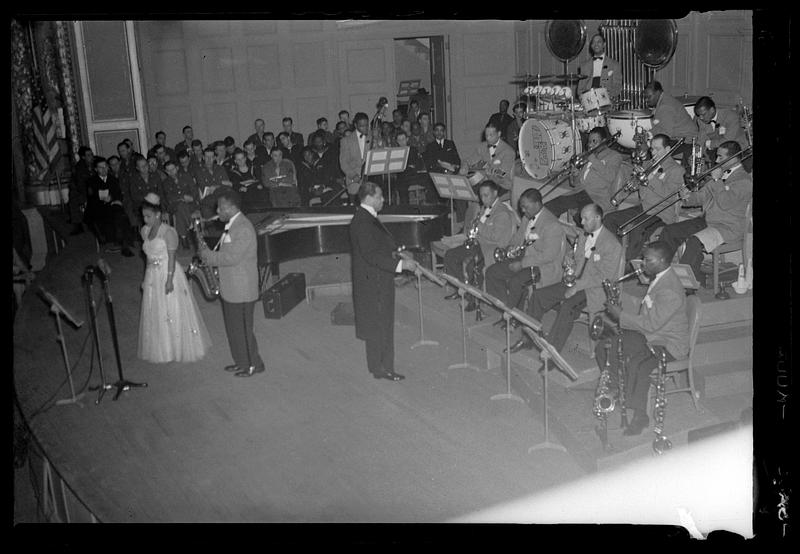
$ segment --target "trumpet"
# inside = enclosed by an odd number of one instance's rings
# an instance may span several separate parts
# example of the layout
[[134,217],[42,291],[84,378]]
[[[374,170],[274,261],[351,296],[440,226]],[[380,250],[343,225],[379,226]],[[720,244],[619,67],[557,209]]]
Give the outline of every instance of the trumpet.
[[666,152],[662,156],[656,160],[646,169],[640,172],[635,171],[631,179],[611,197],[610,203],[616,208],[632,194],[638,191],[640,186],[647,186],[649,178],[661,164],[661,163],[684,143],[685,139],[681,138]]

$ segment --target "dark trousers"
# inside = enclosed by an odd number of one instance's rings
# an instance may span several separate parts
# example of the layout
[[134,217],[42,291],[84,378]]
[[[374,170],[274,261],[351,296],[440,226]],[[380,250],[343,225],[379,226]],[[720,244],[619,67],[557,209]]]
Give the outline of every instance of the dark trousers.
[[[623,329],[622,334],[603,341],[598,342],[595,348],[595,356],[601,371],[606,363],[606,343],[610,341],[611,346],[608,359],[611,381],[614,387],[618,387],[619,365],[619,357],[617,353],[618,341],[622,340],[623,350],[623,358],[627,358],[625,377],[625,389],[626,407],[631,408],[646,415],[647,397],[650,384],[650,374],[658,365],[658,359],[653,356],[648,347],[645,336],[638,331]],[[676,359],[665,349],[667,363]]]
[[[469,283],[477,288],[483,287],[483,272],[479,271],[476,275],[476,282],[472,282],[471,279],[474,272],[475,259],[479,254],[474,249],[469,250],[463,245],[447,250],[444,257],[444,264],[446,273],[461,280],[465,279],[464,272],[466,268],[467,276],[466,278]],[[464,261],[470,259],[464,269]]]
[[683,255],[680,260],[680,263],[687,264],[691,266],[696,278],[700,281],[700,269],[703,259],[703,245],[697,237],[691,236],[695,233],[707,227],[705,216],[701,216],[665,226],[662,230],[660,240],[665,241],[674,253],[682,242],[686,240],[686,247]]
[[[77,184],[74,181],[69,184],[69,197],[67,205],[69,212],[70,221],[73,225],[82,224],[84,220],[84,211],[86,207],[87,197],[86,184],[79,188]],[[59,195],[61,192],[59,189]]]
[[225,327],[231,353],[234,363],[241,368],[245,369],[252,366],[257,368],[264,367],[264,363],[259,354],[257,342],[253,330],[254,313],[255,301],[234,303],[221,300],[222,304]]
[[[664,226],[664,222],[657,216],[647,220],[647,216],[642,216],[630,225],[629,228],[633,227],[638,223],[647,221],[626,235],[628,244],[625,254],[625,259],[642,258],[642,250],[649,238],[658,226]],[[603,225],[612,232],[616,234],[621,225],[635,216],[642,213],[642,206],[638,205],[633,207],[609,213],[603,217]]]
[[191,216],[194,211],[199,210],[200,206],[197,202],[189,202],[179,201],[174,206],[175,224],[175,228],[180,238],[186,237],[189,230],[192,224]]
[[578,211],[574,218],[576,224],[580,226],[580,210],[586,205],[594,202],[585,190],[582,190],[574,194],[565,194],[558,197],[545,203],[544,207],[550,211],[557,217],[569,209],[577,209]]
[[394,322],[393,318],[383,318],[377,327],[376,336],[369,339],[365,340],[366,348],[367,366],[370,373],[375,374],[394,371]]
[[560,282],[536,290],[531,307],[531,316],[536,320],[541,321],[545,313],[551,309],[557,309],[556,319],[547,335],[547,341],[559,352],[563,349],[574,325],[574,321],[586,306],[586,295],[582,289],[570,298],[565,298],[568,287]]
[[118,205],[103,205],[92,209],[86,214],[85,221],[98,236],[98,240],[102,243],[109,242],[119,244],[123,247],[130,247],[132,244],[131,229],[128,218],[123,208]]
[[509,266],[511,262],[498,262],[490,266],[486,271],[486,289],[488,293],[501,301],[510,307],[517,307],[522,296],[525,283],[531,279],[531,273],[529,268],[522,268],[520,271],[514,272],[510,270]]

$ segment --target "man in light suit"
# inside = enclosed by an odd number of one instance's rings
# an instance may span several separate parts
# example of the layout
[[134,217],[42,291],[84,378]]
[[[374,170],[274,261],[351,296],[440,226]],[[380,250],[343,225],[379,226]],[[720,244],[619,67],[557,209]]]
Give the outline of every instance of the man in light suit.
[[653,110],[652,129],[648,132],[653,136],[660,134],[664,134],[670,137],[674,142],[681,138],[685,139],[684,143],[674,154],[683,154],[682,165],[688,170],[692,169],[689,167],[691,156],[691,141],[698,136],[698,126],[690,116],[681,102],[673,96],[665,93],[659,81],[652,81],[646,85],[644,92],[645,99],[647,106]]
[[226,187],[217,195],[217,211],[221,220],[227,224],[218,244],[219,250],[210,250],[204,241],[200,241],[199,254],[205,263],[219,268],[220,294],[226,331],[234,364],[224,367],[225,371],[232,372],[238,377],[250,377],[265,370],[264,363],[259,354],[257,342],[253,330],[254,306],[259,297],[257,259],[257,242],[255,229],[252,224],[240,210],[241,198],[238,192]]
[[591,315],[602,311],[606,296],[602,284],[603,279],[614,281],[620,276],[622,248],[615,235],[602,225],[603,209],[595,204],[588,204],[581,210],[581,222],[585,233],[578,236],[578,242],[576,252],[576,273],[578,277],[573,287],[568,287],[561,281],[536,291],[531,312],[532,317],[540,321],[546,312],[551,309],[557,309],[556,319],[546,338],[558,351],[562,350],[572,330],[576,317],[586,307]]
[[[577,192],[561,195],[546,203],[545,207],[558,217],[569,209],[582,209],[586,204],[594,203],[600,206],[604,211],[608,211],[611,207],[612,188],[623,160],[622,155],[614,149],[605,147],[589,155],[586,164],[579,172],[579,183]],[[594,148],[609,136],[608,130],[604,127],[596,127],[590,131],[588,143],[589,149]]]
[[[698,127],[698,141],[709,159],[714,159],[716,149],[723,143],[727,141],[736,141],[742,149],[746,149],[749,145],[740,116],[735,111],[727,109],[718,109],[710,97],[704,96],[697,101],[694,110],[696,116],[695,121]],[[743,165],[748,166],[747,160]],[[749,168],[745,168],[749,173]]]
[[[670,265],[672,251],[669,245],[660,240],[646,246],[644,256],[644,274],[651,280],[648,290],[642,301],[622,292],[620,296],[620,306],[607,305],[606,310],[610,317],[621,324],[622,334],[611,339],[610,359],[612,390],[618,389],[618,361],[617,350],[618,340],[622,341],[623,356],[627,358],[625,382],[626,407],[634,409],[633,418],[624,431],[624,435],[637,435],[650,425],[646,410],[650,380],[649,375],[658,365],[658,360],[648,348],[648,344],[657,350],[666,352],[666,362],[687,358],[689,348],[689,324],[686,307],[686,297],[680,279]],[[606,361],[605,341],[600,341],[595,348],[596,359],[600,368],[604,368]]]
[[[652,210],[657,203],[662,207],[667,205],[666,198],[675,195],[684,184],[685,169],[670,156],[667,156],[656,171],[650,175],[646,186],[639,186],[638,193],[641,203],[632,207],[606,214],[602,223],[615,234],[621,225],[644,211]],[[670,208],[662,211],[653,217],[646,223],[637,227],[628,234],[628,246],[625,254],[626,260],[640,256],[642,248],[647,239],[657,227],[677,222],[679,206],[676,204]],[[658,134],[651,141],[650,149],[653,160],[657,160],[667,152],[670,139],[666,135]],[[642,216],[636,222],[646,222],[646,217]]]
[[404,376],[394,371],[394,313],[395,295],[394,276],[404,270],[413,272],[417,266],[410,253],[396,251],[396,244],[393,237],[379,219],[377,214],[383,208],[384,200],[381,188],[374,183],[368,181],[359,186],[358,195],[360,203],[351,221],[349,232],[351,247],[352,292],[354,309],[356,337],[365,341],[368,370],[374,378],[395,381],[403,380]]
[[745,171],[739,158],[741,148],[737,142],[729,141],[720,145],[717,151],[717,164],[729,156],[734,156],[727,162],[712,172],[712,180],[699,190],[681,195],[692,204],[702,204],[704,212],[702,216],[666,225],[661,232],[660,240],[665,241],[675,251],[685,239],[686,247],[679,263],[691,265],[697,279],[700,275],[700,270],[703,259],[703,251],[710,252],[723,243],[732,243],[743,239],[747,230],[748,221],[746,217],[747,207],[752,200],[753,184],[749,174]]
[[[470,225],[476,225],[477,230],[476,238],[484,261],[484,267],[488,269],[495,263],[493,255],[495,248],[506,248],[510,242],[519,222],[518,216],[508,203],[499,200],[499,187],[493,181],[487,180],[479,184],[479,193],[483,209]],[[444,264],[446,273],[460,279],[464,278],[464,273],[471,275],[473,271],[475,262],[475,252],[463,245],[445,251]],[[468,283],[479,289],[483,286],[483,272],[478,272],[476,281]],[[466,307],[465,311],[474,311],[477,307],[474,299],[470,296],[469,303]],[[459,296],[457,291],[445,298],[453,299]],[[470,232],[469,228],[464,232]]]
[[507,143],[500,138],[500,131],[496,124],[490,123],[485,126],[486,142],[479,145],[464,161],[460,167],[459,173],[465,175],[471,170],[479,169],[490,179],[497,183],[503,189],[500,197],[501,201],[509,199],[513,183],[513,171],[515,160],[515,152]]
[[618,97],[622,88],[622,76],[620,63],[606,55],[606,43],[604,37],[598,33],[591,38],[589,49],[593,57],[580,65],[580,73],[590,77],[580,81],[578,87],[578,95],[582,94],[591,89],[605,88],[612,99]]
[[347,191],[351,198],[351,203],[355,204],[355,198],[361,185],[362,175],[362,168],[366,159],[367,152],[370,148],[369,118],[365,112],[358,112],[354,118],[355,132],[341,140],[339,155],[340,168],[345,175],[345,180]]
[[[539,272],[539,284],[546,287],[560,281],[562,274],[561,264],[565,249],[565,231],[561,224],[549,210],[543,208],[541,194],[537,189],[528,189],[520,196],[519,205],[524,215],[521,223],[509,244],[518,246],[527,241],[534,241],[525,250],[524,256],[518,260],[495,263],[486,271],[486,288],[488,293],[500,300],[510,307],[516,307],[521,298],[524,284],[531,279],[536,267]],[[504,326],[504,318],[495,323]],[[534,297],[539,293],[535,291]]]

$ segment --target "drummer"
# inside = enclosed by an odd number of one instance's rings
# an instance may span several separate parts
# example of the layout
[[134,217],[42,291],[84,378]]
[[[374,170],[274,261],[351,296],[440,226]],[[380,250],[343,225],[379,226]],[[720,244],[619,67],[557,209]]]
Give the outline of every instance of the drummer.
[[[580,210],[586,205],[592,203],[598,204],[605,212],[611,209],[610,199],[612,194],[612,187],[623,159],[622,155],[614,149],[605,147],[589,155],[587,162],[579,172],[579,184],[577,192],[562,195],[548,202],[544,206],[557,217],[569,209],[576,209],[575,221],[580,227]],[[595,147],[609,136],[608,130],[604,127],[595,127],[589,134],[589,149]]]
[[578,89],[579,95],[591,89],[605,88],[608,92],[609,97],[616,100],[622,90],[622,76],[620,63],[606,55],[606,43],[604,37],[598,33],[593,36],[590,42],[589,50],[592,55],[592,59],[585,61],[580,67],[580,73],[590,77],[579,82]]

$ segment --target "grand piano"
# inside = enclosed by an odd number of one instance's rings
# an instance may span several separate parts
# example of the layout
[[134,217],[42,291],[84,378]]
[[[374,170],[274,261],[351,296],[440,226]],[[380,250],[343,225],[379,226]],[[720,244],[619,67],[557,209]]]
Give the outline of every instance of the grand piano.
[[[348,228],[356,208],[345,206],[334,206],[322,208],[267,208],[243,212],[256,228],[258,243],[258,262],[261,291],[269,275],[276,279],[280,277],[280,263],[296,259],[330,254],[349,253],[351,248]],[[393,236],[398,244],[402,244],[410,251],[429,251],[431,242],[438,240],[449,231],[448,208],[441,206],[419,206],[400,205],[385,207],[379,214],[379,218]],[[210,235],[217,234],[217,230],[208,229]],[[221,223],[218,231],[221,235]]]

